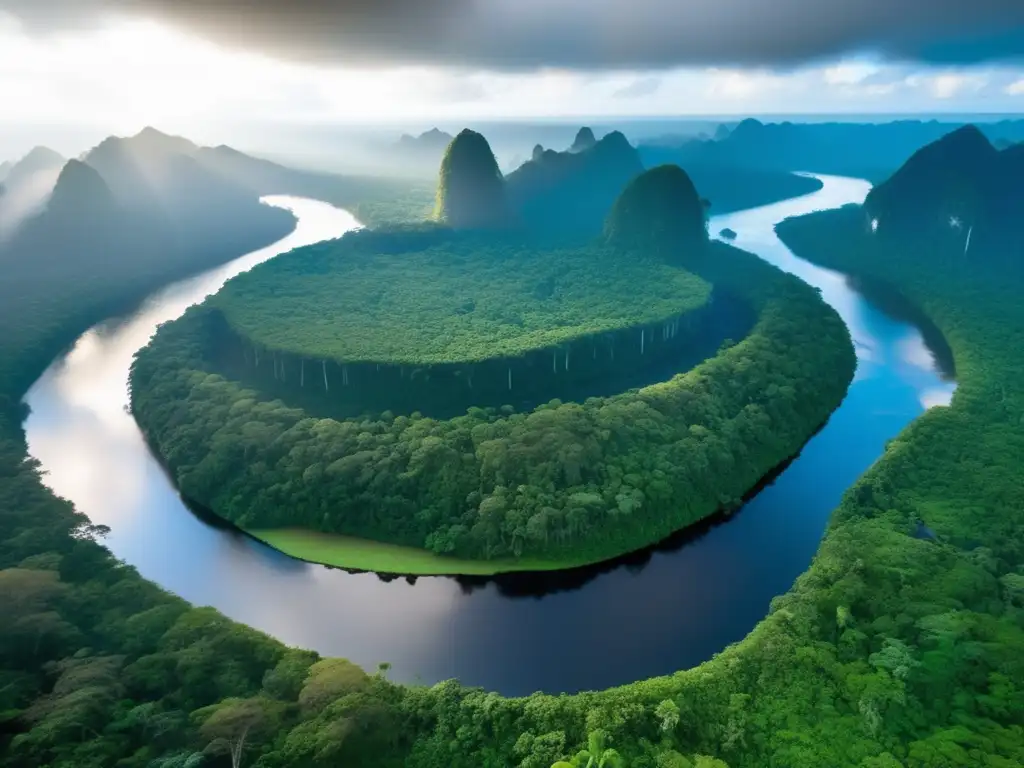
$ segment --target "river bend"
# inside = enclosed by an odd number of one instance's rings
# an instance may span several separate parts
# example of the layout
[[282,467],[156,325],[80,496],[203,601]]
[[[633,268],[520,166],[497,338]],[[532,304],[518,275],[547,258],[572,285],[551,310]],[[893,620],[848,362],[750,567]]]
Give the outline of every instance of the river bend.
[[112,528],[107,543],[115,555],[164,588],[197,605],[208,605],[288,643],[347,658],[372,669],[380,661],[391,662],[393,680],[429,683],[452,677],[510,695],[602,688],[695,665],[745,635],[810,562],[840,496],[884,450],[884,444],[926,408],[948,403],[954,387],[915,326],[882,311],[841,276],[795,258],[775,236],[773,225],[785,217],[863,200],[870,186],[864,181],[823,176],[824,187],[813,194],[712,219],[712,233],[728,226],[739,234],[734,243],[816,286],[849,326],[858,356],[857,372],[845,401],[794,461],[726,523],[704,526],[660,548],[609,566],[567,574],[525,575],[478,581],[440,577],[390,580],[298,562],[238,534],[205,523],[186,508],[146,446],[128,410],[127,375],[134,352],[149,340],[158,323],[173,319],[241,271],[292,248],[334,237],[358,225],[351,215],[322,202],[271,196],[265,202],[293,210],[299,222],[295,231],[280,242],[155,293],[130,317],[111,320],[89,330],[38,379],[25,398],[32,411],[25,424],[30,453],[41,462],[46,483],[96,522]]

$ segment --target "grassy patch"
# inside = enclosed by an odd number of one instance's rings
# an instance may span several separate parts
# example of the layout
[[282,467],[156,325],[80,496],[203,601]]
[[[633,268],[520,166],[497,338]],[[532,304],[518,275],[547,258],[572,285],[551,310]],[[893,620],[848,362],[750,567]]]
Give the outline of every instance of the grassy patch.
[[586,561],[570,562],[531,558],[491,560],[487,561],[441,556],[422,549],[379,542],[360,538],[301,529],[248,530],[250,535],[287,555],[303,560],[348,569],[405,575],[492,575],[509,572],[542,571],[555,570],[586,565]]

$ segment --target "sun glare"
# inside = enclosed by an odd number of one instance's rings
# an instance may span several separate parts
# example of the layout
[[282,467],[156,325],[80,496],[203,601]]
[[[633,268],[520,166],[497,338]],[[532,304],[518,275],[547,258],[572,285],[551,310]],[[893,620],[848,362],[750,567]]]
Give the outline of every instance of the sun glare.
[[419,110],[427,112],[480,97],[472,78],[452,78],[432,67],[409,67],[380,70],[305,66],[221,48],[201,39],[152,22],[120,22],[92,32],[36,38],[25,35],[16,27],[0,23],[0,102],[17,106],[0,120],[60,121],[71,114],[123,133],[151,124],[186,130],[190,125],[208,119],[234,118],[300,122],[398,118]]

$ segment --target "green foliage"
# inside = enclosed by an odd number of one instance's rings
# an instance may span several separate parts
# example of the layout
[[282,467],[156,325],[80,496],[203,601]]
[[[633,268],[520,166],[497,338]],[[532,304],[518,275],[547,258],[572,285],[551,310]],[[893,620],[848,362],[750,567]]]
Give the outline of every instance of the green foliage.
[[444,230],[355,232],[340,239],[303,248],[264,263],[230,280],[212,301],[236,332],[265,350],[342,363],[367,362],[409,366],[469,362],[512,357],[635,326],[659,324],[703,305],[711,292],[708,284],[691,274],[639,255],[626,255],[598,245],[546,248],[516,239],[454,235]]
[[[698,668],[601,692],[511,699],[447,682],[429,688],[397,686],[372,675],[363,687],[341,687],[328,705],[305,710],[297,702],[313,659],[203,609],[196,610],[144,581],[102,547],[83,515],[45,489],[18,430],[20,396],[51,356],[113,303],[142,295],[166,264],[129,263],[104,274],[94,262],[56,261],[25,301],[11,291],[0,304],[0,394],[0,616],[0,765],[4,768],[209,768],[227,765],[226,755],[211,753],[200,729],[214,713],[253,699],[282,702],[268,707],[277,728],[243,752],[244,765],[272,768],[356,765],[366,768],[478,768],[484,766],[549,766],[587,749],[588,735],[600,729],[631,768],[742,768],[934,768],[941,766],[1008,768],[1024,764],[1024,608],[1020,596],[1023,567],[1024,345],[1019,250],[992,248],[964,260],[961,244],[869,241],[860,210],[821,214],[785,224],[779,232],[800,253],[830,267],[884,279],[922,307],[946,335],[956,356],[959,389],[951,407],[931,410],[891,443],[877,463],[844,497],[813,564],[748,637]],[[102,277],[80,294],[58,289],[86,275],[87,266]],[[912,536],[920,517],[939,535],[936,542]],[[671,732],[663,727],[673,711],[667,700],[677,705],[680,718]]]
[[617,199],[606,220],[605,235],[609,242],[619,248],[655,253],[676,263],[685,261],[688,252],[702,248],[708,239],[705,207],[687,173],[677,165],[662,165],[646,171],[631,182]]
[[[163,327],[134,363],[131,382],[134,414],[186,495],[246,529],[301,528],[349,535],[476,559],[543,557],[546,561],[593,562],[649,545],[738,499],[775,466],[792,456],[839,402],[853,373],[854,358],[845,326],[812,289],[749,254],[719,244],[691,255],[687,267],[717,288],[748,301],[759,317],[748,337],[690,371],[649,387],[577,403],[553,401],[528,413],[475,409],[448,420],[388,414],[336,420],[260,399],[256,393],[210,370],[202,358],[213,310],[202,306]],[[663,266],[667,283],[675,270],[683,287],[699,282],[678,268]],[[288,281],[269,281],[284,292]]]
[[490,229],[507,225],[509,220],[504,181],[496,160],[486,139],[481,134],[465,128],[450,143],[442,160],[434,216],[436,220],[457,229]]

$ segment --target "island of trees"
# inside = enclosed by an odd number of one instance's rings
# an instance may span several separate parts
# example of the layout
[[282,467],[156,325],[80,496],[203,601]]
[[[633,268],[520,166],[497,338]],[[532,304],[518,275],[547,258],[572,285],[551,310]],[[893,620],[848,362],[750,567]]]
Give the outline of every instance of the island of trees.
[[[649,170],[628,183],[607,217],[604,235],[581,246],[552,248],[533,229],[510,231],[500,179],[484,137],[464,130],[452,143],[442,167],[437,218],[463,226],[453,229],[435,226],[367,231],[287,254],[229,282],[224,291],[160,331],[132,366],[132,404],[138,422],[188,498],[287,551],[319,560],[325,555],[282,545],[281,532],[297,529],[375,540],[445,555],[427,567],[457,573],[465,561],[488,561],[487,569],[554,568],[597,561],[641,548],[718,511],[734,509],[760,478],[795,453],[838,403],[853,373],[854,359],[846,328],[811,288],[740,251],[708,241],[704,206],[686,172],[674,165]],[[590,381],[678,360],[688,347],[710,332],[722,302],[749,316],[738,339],[716,338],[720,352],[691,370],[661,366],[653,382],[601,396],[552,400],[551,388],[567,381],[570,394]],[[445,392],[461,407],[452,414],[428,414]],[[516,409],[521,389],[530,392],[535,407]],[[328,561],[349,566],[341,549]],[[347,415],[332,405],[341,399],[351,406]]]

